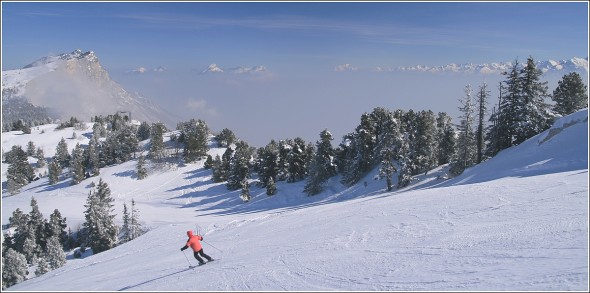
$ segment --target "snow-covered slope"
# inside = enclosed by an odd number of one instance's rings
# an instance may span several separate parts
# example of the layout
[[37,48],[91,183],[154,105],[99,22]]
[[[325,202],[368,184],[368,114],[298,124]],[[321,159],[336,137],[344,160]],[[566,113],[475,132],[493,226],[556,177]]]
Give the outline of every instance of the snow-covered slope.
[[[465,171],[464,175],[448,180],[436,179],[445,167],[438,168],[421,177],[415,185],[393,192],[384,192],[384,181],[373,180],[374,171],[357,185],[349,188],[342,187],[336,178],[331,179],[325,192],[311,198],[302,193],[304,182],[290,183],[279,182],[277,195],[268,198],[263,189],[252,187],[253,201],[241,204],[238,191],[228,192],[224,185],[211,182],[211,171],[202,168],[203,162],[182,166],[171,165],[152,168],[147,180],[135,180],[133,161],[101,170],[101,176],[110,186],[120,216],[123,201],[136,200],[142,222],[153,229],[138,239],[102,253],[81,259],[70,259],[64,267],[8,288],[20,291],[192,291],[215,290],[225,291],[332,290],[424,290],[428,291],[485,290],[588,290],[588,109],[558,120],[553,128],[518,146],[505,150],[493,159]],[[57,207],[74,227],[83,217],[82,210],[93,177],[74,187],[65,182],[49,187],[44,179],[31,183],[20,195],[2,198],[2,224],[6,223],[11,212],[18,207],[28,213],[31,195],[35,197],[44,215],[48,215]],[[187,261],[196,262],[191,255],[180,251],[186,240],[186,231],[198,228],[204,233],[204,251],[219,261],[189,270]],[[18,139],[26,140],[13,133],[3,140],[3,147]],[[220,154],[223,149],[211,148],[210,154]]]
[[100,64],[97,56],[93,51],[83,52],[79,49],[75,51],[54,56],[43,57],[21,69],[2,71],[3,102],[12,97],[26,97],[32,105],[48,107],[58,114],[62,119],[66,120],[73,116],[87,120],[97,115],[107,115],[122,111],[131,112],[133,118],[142,121],[153,122],[162,121],[172,126],[177,122],[175,118],[153,102],[137,93],[128,92],[110,78],[109,74]]

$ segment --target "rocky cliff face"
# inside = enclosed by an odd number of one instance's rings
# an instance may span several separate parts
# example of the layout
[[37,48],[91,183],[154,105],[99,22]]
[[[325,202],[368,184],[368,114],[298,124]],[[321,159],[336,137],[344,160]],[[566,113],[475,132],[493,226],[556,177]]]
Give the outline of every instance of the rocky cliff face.
[[131,112],[132,118],[136,120],[150,122],[162,121],[170,126],[176,125],[175,118],[150,100],[136,93],[127,92],[123,87],[111,79],[108,73],[101,65],[97,56],[92,51],[84,52],[80,50],[54,56],[44,57],[26,66],[22,69],[6,71],[2,72],[3,97],[3,105],[6,99],[21,97],[26,98],[31,104],[49,108],[52,113],[62,119],[68,119],[73,116],[83,120],[88,120],[97,115],[104,115],[113,114],[119,111]]

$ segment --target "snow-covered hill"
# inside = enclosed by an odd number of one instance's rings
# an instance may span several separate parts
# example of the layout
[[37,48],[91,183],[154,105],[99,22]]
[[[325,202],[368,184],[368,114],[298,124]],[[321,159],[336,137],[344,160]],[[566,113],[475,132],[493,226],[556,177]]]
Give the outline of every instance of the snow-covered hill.
[[[279,182],[277,195],[268,198],[263,189],[252,187],[253,201],[241,203],[239,191],[229,192],[222,183],[212,183],[210,170],[203,169],[202,161],[184,166],[171,165],[152,167],[146,180],[137,180],[134,175],[135,161],[102,169],[100,177],[110,186],[121,222],[122,203],[135,199],[143,224],[152,228],[150,232],[135,240],[105,252],[81,259],[69,259],[66,266],[8,288],[20,291],[181,291],[377,290],[468,291],[572,290],[588,291],[588,109],[557,120],[553,128],[515,147],[503,151],[491,160],[469,169],[456,178],[443,181],[444,165],[421,176],[417,182],[405,189],[385,193],[385,182],[374,179],[376,170],[357,185],[345,189],[336,177],[331,179],[325,192],[311,198],[302,193],[304,182],[292,183]],[[74,186],[65,181],[55,186],[49,186],[44,178],[23,188],[22,194],[2,198],[2,223],[6,224],[14,208],[30,211],[30,199],[34,195],[45,217],[57,207],[73,227],[82,221],[85,201],[94,177]],[[190,254],[179,251],[186,241],[186,230],[200,229],[204,236],[204,250],[218,261],[189,270],[187,261],[196,263]],[[31,140],[38,145],[49,145],[70,134],[72,129],[58,131],[34,129],[31,135],[16,133],[3,134],[2,147]],[[221,154],[224,149],[212,148],[210,154]],[[51,155],[50,149],[45,148],[46,157]]]
[[32,105],[48,107],[64,120],[68,120],[71,116],[87,120],[97,115],[106,115],[113,114],[119,111],[131,112],[133,118],[142,121],[156,122],[162,121],[172,126],[177,122],[175,118],[153,102],[139,94],[126,91],[122,86],[112,80],[107,72],[101,65],[97,56],[93,51],[83,52],[79,50],[54,56],[43,57],[21,69],[2,71],[2,102],[4,107],[8,99],[15,97],[25,97]]

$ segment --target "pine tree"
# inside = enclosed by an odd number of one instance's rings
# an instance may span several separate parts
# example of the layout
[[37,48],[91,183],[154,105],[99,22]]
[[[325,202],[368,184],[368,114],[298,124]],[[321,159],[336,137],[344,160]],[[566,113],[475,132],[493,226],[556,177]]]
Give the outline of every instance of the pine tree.
[[465,89],[465,96],[460,101],[461,106],[458,108],[462,113],[459,128],[459,134],[457,142],[457,148],[451,163],[451,167],[450,172],[454,175],[459,175],[467,168],[475,164],[476,160],[476,142],[473,127],[475,119],[475,107],[472,96],[473,92],[470,85],[467,85]]
[[27,144],[27,148],[26,152],[27,156],[34,156],[36,152],[36,148],[34,143],[33,141],[29,141]]
[[240,184],[242,189],[241,192],[240,196],[241,198],[244,202],[248,202],[251,198],[250,192],[249,189],[249,185],[247,177],[244,177]]
[[137,131],[137,135],[136,135],[139,141],[143,141],[150,138],[150,125],[146,122],[142,122],[138,128]]
[[215,159],[213,160],[212,169],[213,172],[212,177],[213,181],[217,183],[222,182],[226,180],[226,173],[222,166],[222,162],[220,156],[216,155]]
[[37,148],[35,155],[35,156],[38,160],[37,161],[37,168],[42,168],[46,166],[46,162],[43,149],[41,148]]
[[437,160],[439,165],[443,165],[449,163],[453,154],[455,147],[455,133],[452,122],[452,118],[444,112],[439,112],[437,119],[437,139],[439,143],[437,151]]
[[142,235],[144,231],[139,221],[139,211],[136,207],[136,205],[134,199],[132,199],[131,204],[130,228],[130,235],[131,239],[134,239]]
[[370,114],[364,113],[361,117],[361,121],[351,136],[350,142],[351,146],[347,158],[346,156],[345,168],[342,176],[343,178],[341,182],[349,186],[359,181],[374,165],[376,158],[374,151],[377,142],[376,133],[373,120]]
[[47,253],[46,255],[48,264],[52,270],[63,266],[66,262],[66,256],[61,243],[57,236],[53,236],[48,239],[47,244]]
[[56,184],[59,180],[59,175],[60,175],[62,171],[60,166],[58,162],[54,159],[49,163],[48,168],[48,180],[50,185],[52,185]]
[[209,154],[207,154],[207,156],[206,160],[204,164],[204,168],[207,169],[211,169],[213,166],[213,159],[211,155]]
[[91,190],[87,199],[85,215],[86,220],[83,225],[86,235],[86,246],[91,247],[94,254],[107,250],[115,246],[118,232],[117,227],[114,222],[113,205],[114,200],[111,196],[111,192],[107,184],[101,178],[97,186],[96,191]]
[[541,82],[540,78],[542,74],[541,70],[536,68],[533,58],[529,57],[525,66],[521,71],[521,100],[519,100],[518,114],[517,118],[515,144],[519,144],[531,137],[549,128],[554,119],[554,115],[549,109],[549,107],[544,100],[549,97],[548,91],[547,82]]
[[120,236],[119,238],[121,243],[127,242],[131,240],[130,231],[131,230],[130,225],[130,217],[126,202],[123,205],[123,224],[120,231]]
[[24,281],[28,273],[27,266],[27,262],[24,256],[20,253],[10,248],[6,252],[2,257],[2,288],[5,289],[18,283]]
[[432,111],[421,111],[416,115],[415,132],[415,137],[413,142],[414,156],[414,162],[416,166],[414,173],[415,174],[426,172],[438,165],[436,153],[437,146],[436,135],[436,119]]
[[148,158],[150,158],[157,161],[162,160],[165,156],[165,151],[163,139],[163,135],[165,131],[165,127],[163,123],[153,123],[151,128],[150,135],[151,144],[149,149]]
[[67,225],[66,222],[66,218],[62,218],[61,214],[58,209],[55,209],[53,213],[50,216],[49,221],[46,228],[46,238],[48,239],[52,237],[56,237],[64,247],[67,241],[67,234],[66,229]]
[[218,143],[219,148],[220,147],[228,147],[232,144],[237,140],[235,135],[232,131],[227,128],[224,128],[215,138],[215,139]]
[[32,210],[29,213],[29,220],[28,224],[31,230],[34,234],[34,238],[37,246],[39,247],[41,251],[46,251],[47,237],[46,231],[48,224],[47,220],[43,216],[38,206],[37,200],[33,197],[31,197],[30,205]]
[[75,147],[72,151],[70,169],[71,176],[72,180],[71,185],[77,185],[86,178],[84,173],[85,169],[84,164],[85,159],[84,156],[84,152],[82,148],[78,142]]
[[9,159],[7,159],[8,163],[10,164],[7,169],[7,184],[8,192],[14,195],[20,192],[20,188],[26,185],[33,180],[34,176],[33,168],[28,161],[28,157],[21,147],[16,145],[11,148]]
[[273,180],[273,183],[278,174],[279,170],[279,146],[275,140],[271,140],[266,146],[257,150],[257,171],[262,187],[267,187],[269,183],[268,180]]
[[485,116],[487,113],[487,103],[490,93],[487,88],[487,84],[485,82],[479,89],[478,93],[476,97],[477,111],[478,109],[477,118],[477,129],[475,135],[476,137],[477,155],[476,163],[481,163],[483,159],[483,156],[485,148],[485,131],[484,133],[485,126],[484,124]]
[[398,188],[403,188],[410,184],[413,179],[412,173],[414,168],[412,167],[412,163],[410,146],[408,137],[411,136],[406,132],[402,133],[402,137],[399,148],[398,153],[399,174],[398,175]]
[[266,192],[267,195],[271,196],[275,194],[276,194],[276,185],[271,176],[267,181]]
[[314,195],[323,191],[323,185],[328,179],[336,174],[336,168],[334,161],[335,152],[331,144],[331,140],[333,140],[332,134],[326,129],[320,133],[320,140],[316,142],[316,151],[312,162],[309,168],[308,179],[303,191],[310,195]]
[[241,188],[245,178],[249,178],[250,168],[250,160],[251,160],[253,151],[246,142],[242,141],[236,143],[236,148],[235,152],[230,161],[226,186],[230,190],[236,190]]
[[568,115],[584,108],[588,108],[588,92],[587,87],[580,76],[576,71],[563,76],[562,79],[558,82],[558,86],[553,92],[552,99],[555,103],[553,108],[554,112],[563,116]]
[[184,144],[183,156],[186,163],[195,161],[206,155],[208,150],[208,140],[209,130],[207,125],[204,121],[200,120],[191,119],[189,122],[179,123],[178,128],[181,132],[181,140]]
[[306,177],[308,164],[309,160],[307,149],[308,147],[303,139],[298,137],[293,140],[293,145],[287,155],[288,167],[288,171],[287,182],[296,182],[302,180]]
[[387,191],[391,191],[393,187],[392,175],[397,171],[395,164],[398,154],[398,149],[401,139],[399,131],[399,126],[394,118],[390,114],[388,123],[384,124],[383,134],[379,142],[380,148],[380,154],[381,162],[379,170],[379,176],[381,179],[385,178]]
[[70,153],[69,153],[67,144],[64,138],[62,136],[62,138],[56,147],[54,158],[59,164],[62,169],[70,166],[70,162],[71,158]]
[[92,176],[98,176],[100,173],[100,144],[97,137],[93,135],[88,144],[86,160],[87,160],[87,165],[90,170],[91,177]]
[[40,276],[50,271],[51,269],[51,268],[45,257],[41,257],[37,259],[37,267],[35,271],[35,275],[38,276]]
[[142,155],[140,155],[137,162],[136,169],[138,180],[140,180],[145,179],[148,175],[146,165],[146,161],[144,156]]

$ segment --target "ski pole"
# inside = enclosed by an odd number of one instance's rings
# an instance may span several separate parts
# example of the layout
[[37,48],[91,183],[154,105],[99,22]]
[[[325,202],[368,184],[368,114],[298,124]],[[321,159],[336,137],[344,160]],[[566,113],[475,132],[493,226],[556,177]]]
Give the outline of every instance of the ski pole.
[[185,257],[190,268],[191,265],[189,260],[188,259],[188,258],[185,253],[183,249],[183,254]]
[[203,240],[201,240],[217,250],[221,252],[224,252],[222,250],[217,248],[209,243]]

